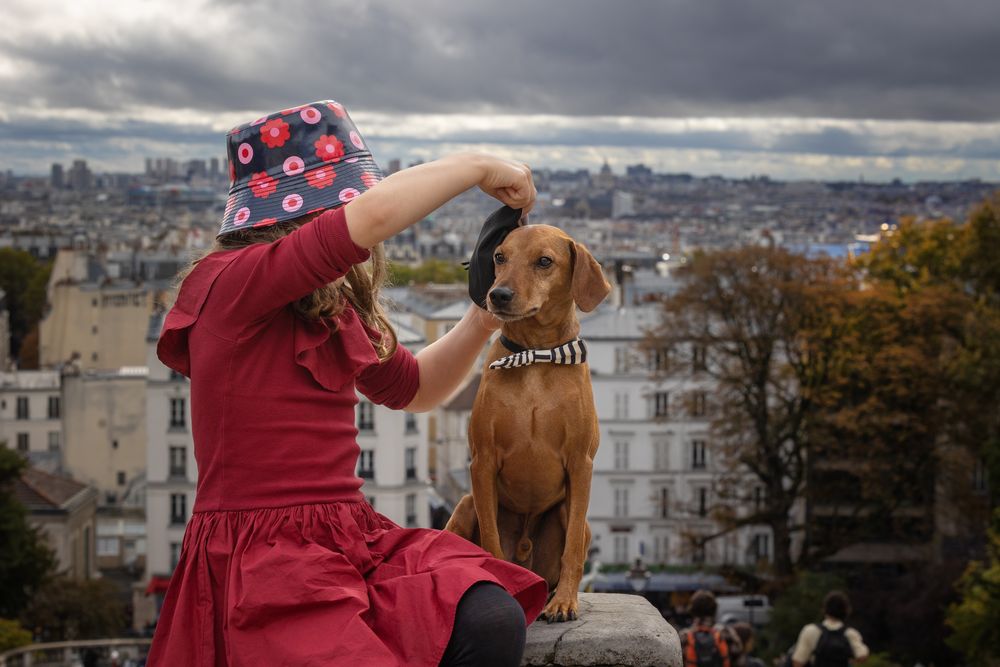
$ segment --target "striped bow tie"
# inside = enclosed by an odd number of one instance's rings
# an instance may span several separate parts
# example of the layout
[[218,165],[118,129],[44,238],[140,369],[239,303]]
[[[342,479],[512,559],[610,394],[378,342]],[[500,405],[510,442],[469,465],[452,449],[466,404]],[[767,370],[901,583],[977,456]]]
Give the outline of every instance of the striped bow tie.
[[514,353],[500,358],[490,364],[490,369],[513,368],[529,365],[534,363],[579,364],[585,363],[587,359],[587,349],[584,341],[578,338],[551,349],[527,349],[501,336],[500,340],[502,344]]

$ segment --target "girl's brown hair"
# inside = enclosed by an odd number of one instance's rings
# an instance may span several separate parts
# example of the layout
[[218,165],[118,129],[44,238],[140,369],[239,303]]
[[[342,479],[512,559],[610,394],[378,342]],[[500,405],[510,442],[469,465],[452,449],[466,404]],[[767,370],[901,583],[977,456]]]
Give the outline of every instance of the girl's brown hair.
[[[388,283],[388,269],[382,243],[371,248],[371,257],[366,265],[353,265],[346,275],[346,280],[339,286],[333,283],[322,286],[310,294],[290,304],[296,314],[304,319],[313,320],[335,317],[343,311],[346,302],[350,303],[364,323],[381,334],[380,340],[374,342],[379,359],[383,361],[393,355],[397,346],[397,338],[379,298],[379,290]],[[260,243],[271,243],[287,235],[315,218],[319,213],[304,216],[261,228],[253,228],[232,232],[217,238],[212,246],[177,274],[176,284],[178,288],[200,260],[215,252],[237,249]]]

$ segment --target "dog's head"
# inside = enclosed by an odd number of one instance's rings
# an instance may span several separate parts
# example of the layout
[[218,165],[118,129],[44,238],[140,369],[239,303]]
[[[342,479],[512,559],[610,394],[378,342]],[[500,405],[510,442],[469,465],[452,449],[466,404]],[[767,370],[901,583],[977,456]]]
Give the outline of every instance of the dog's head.
[[610,287],[598,263],[587,249],[557,228],[546,225],[529,225],[512,230],[494,252],[495,280],[487,298],[488,310],[503,321],[514,321],[533,316],[548,306],[572,299],[581,310],[589,313],[610,293]]

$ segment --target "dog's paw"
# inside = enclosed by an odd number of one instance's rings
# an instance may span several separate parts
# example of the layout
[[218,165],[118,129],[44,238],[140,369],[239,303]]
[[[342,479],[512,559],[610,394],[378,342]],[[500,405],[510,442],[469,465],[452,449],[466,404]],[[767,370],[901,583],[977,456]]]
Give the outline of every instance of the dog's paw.
[[575,595],[569,596],[564,596],[557,593],[549,602],[544,609],[541,616],[549,623],[558,622],[574,621],[578,619],[578,601]]

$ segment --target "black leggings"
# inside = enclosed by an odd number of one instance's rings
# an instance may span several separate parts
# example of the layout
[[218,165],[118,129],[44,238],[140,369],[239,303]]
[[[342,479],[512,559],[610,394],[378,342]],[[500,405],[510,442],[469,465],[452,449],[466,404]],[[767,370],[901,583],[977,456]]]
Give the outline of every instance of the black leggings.
[[470,588],[459,601],[455,622],[451,638],[440,663],[440,667],[519,667],[524,649],[526,636],[525,617],[522,608],[501,586],[482,581]]

